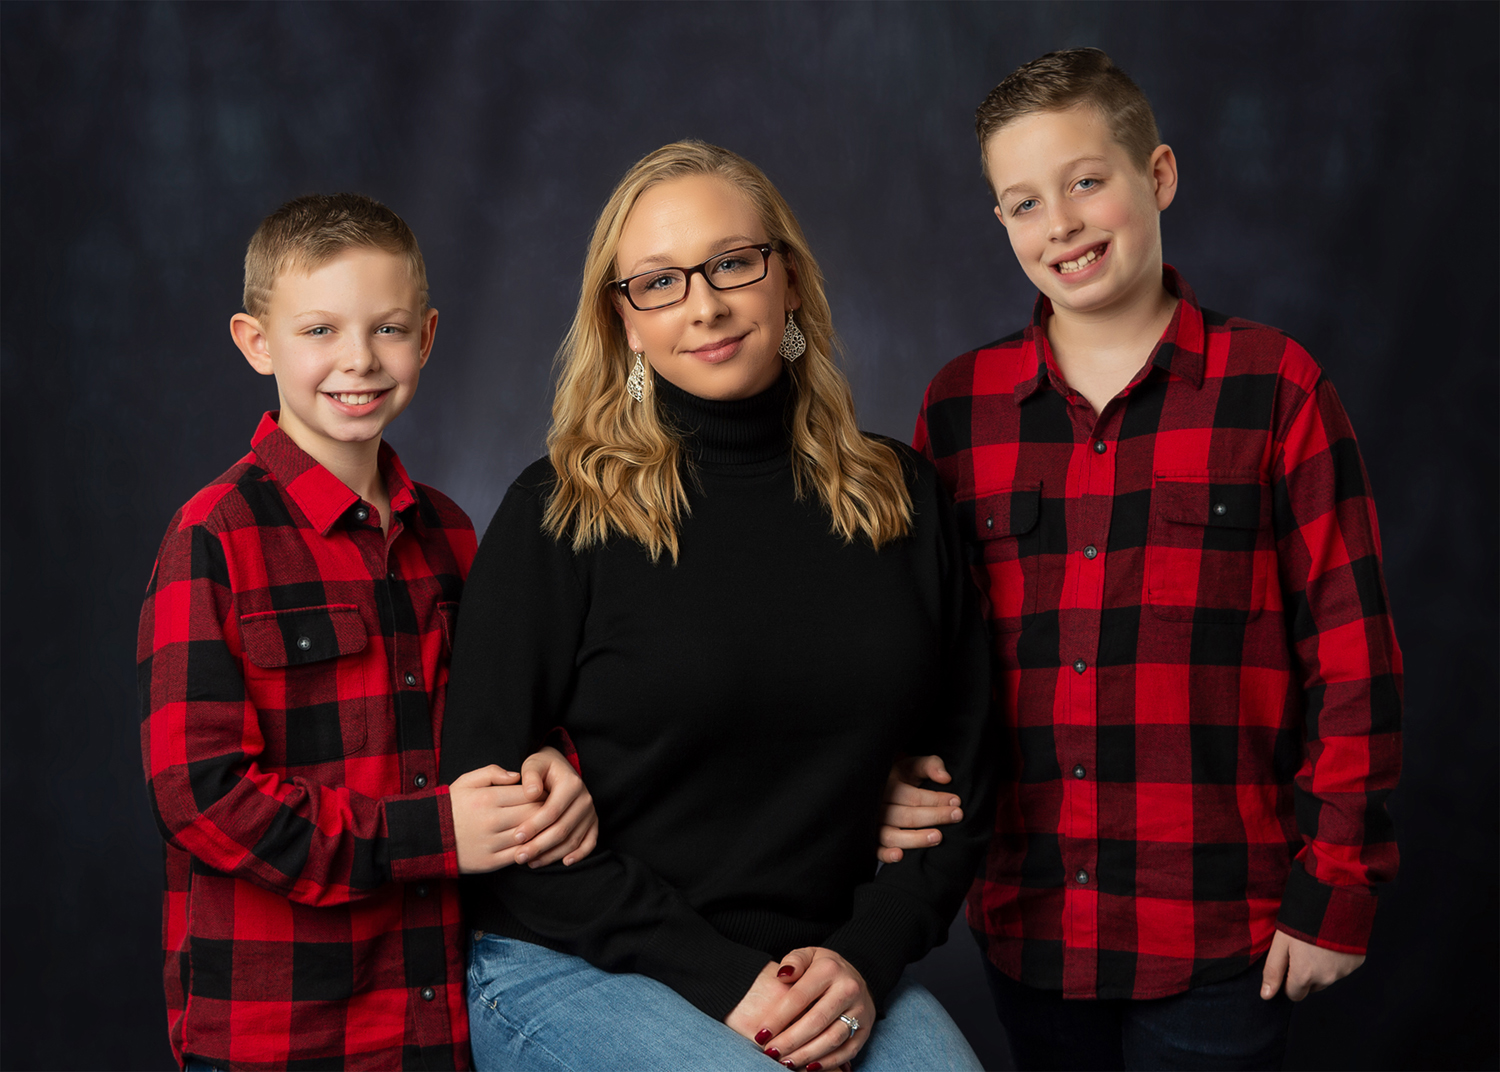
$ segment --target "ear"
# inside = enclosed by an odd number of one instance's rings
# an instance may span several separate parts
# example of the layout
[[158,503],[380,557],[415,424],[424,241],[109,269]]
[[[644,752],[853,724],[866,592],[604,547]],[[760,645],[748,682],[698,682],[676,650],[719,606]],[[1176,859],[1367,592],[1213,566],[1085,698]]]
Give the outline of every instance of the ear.
[[423,316],[420,338],[419,368],[423,368],[429,358],[435,337],[439,315],[438,310],[429,307]]
[[633,352],[644,352],[644,347],[631,322],[630,315],[633,311],[621,297],[614,297],[613,302],[616,313],[621,319],[629,348]]
[[230,329],[232,337],[251,367],[261,375],[274,375],[274,370],[268,348],[268,338],[267,333],[261,322],[256,318],[244,313],[237,313],[231,319]]
[[996,218],[1000,223],[1002,227],[1006,226],[1005,221],[1001,207],[998,204],[993,207],[993,212]]
[[795,255],[792,251],[788,250],[781,254],[787,275],[787,298],[786,311],[790,312],[800,308],[802,301],[798,285],[798,268]]
[[1154,150],[1148,165],[1148,174],[1154,183],[1156,203],[1159,211],[1164,211],[1174,199],[1178,181],[1178,172],[1174,154],[1169,145],[1161,144]]

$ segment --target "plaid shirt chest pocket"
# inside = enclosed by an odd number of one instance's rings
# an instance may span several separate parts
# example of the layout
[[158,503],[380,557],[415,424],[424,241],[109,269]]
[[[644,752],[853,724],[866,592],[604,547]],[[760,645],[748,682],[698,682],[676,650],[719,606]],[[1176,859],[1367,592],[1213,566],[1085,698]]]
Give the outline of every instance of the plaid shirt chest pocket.
[[351,605],[326,605],[247,614],[239,619],[246,662],[246,681],[249,698],[258,710],[265,746],[264,759],[272,765],[301,766],[339,759],[364,747],[367,731],[367,685],[363,654],[369,640],[359,608]]
[[1275,573],[1275,548],[1272,530],[1270,486],[1257,470],[1202,470],[1157,471],[1153,482],[1151,524],[1146,551],[1147,600],[1157,616],[1165,620],[1233,624],[1254,620],[1265,607],[1267,587]]
[[975,566],[980,590],[989,594],[991,626],[998,632],[1012,632],[1021,629],[1023,615],[1034,614],[1037,597],[1037,549],[1035,545],[1040,511],[1041,486],[1039,482],[1013,484],[958,504],[961,518],[967,514],[979,553]]

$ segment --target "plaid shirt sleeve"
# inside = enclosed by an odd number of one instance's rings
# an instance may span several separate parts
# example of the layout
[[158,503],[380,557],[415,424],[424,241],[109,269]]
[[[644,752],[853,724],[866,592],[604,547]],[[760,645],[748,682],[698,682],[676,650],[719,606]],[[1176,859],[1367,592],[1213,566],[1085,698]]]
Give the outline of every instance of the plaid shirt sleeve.
[[363,688],[343,676],[302,677],[294,672],[299,661],[354,654],[367,639],[358,616],[333,607],[301,637],[282,636],[271,619],[249,621],[262,635],[247,636],[235,604],[231,572],[233,542],[254,529],[218,532],[205,523],[184,522],[179,514],[161,548],[142,611],[138,643],[142,713],[141,742],[150,800],[164,838],[208,865],[306,905],[338,904],[368,896],[389,881],[457,876],[448,787],[435,784],[423,791],[376,799],[341,784],[329,784],[273,770],[260,762],[267,741],[242,670],[247,644],[266,647],[261,663],[278,663],[287,682],[284,702],[331,714]]
[[1297,938],[1346,953],[1365,952],[1377,904],[1371,886],[1394,878],[1398,852],[1385,802],[1399,777],[1402,664],[1388,609],[1374,505],[1352,428],[1332,385],[1320,376],[1310,394],[1298,394],[1274,440],[1272,512],[1283,597],[1306,705],[1304,757],[1294,779],[1296,820],[1303,845],[1292,866],[1277,926]]

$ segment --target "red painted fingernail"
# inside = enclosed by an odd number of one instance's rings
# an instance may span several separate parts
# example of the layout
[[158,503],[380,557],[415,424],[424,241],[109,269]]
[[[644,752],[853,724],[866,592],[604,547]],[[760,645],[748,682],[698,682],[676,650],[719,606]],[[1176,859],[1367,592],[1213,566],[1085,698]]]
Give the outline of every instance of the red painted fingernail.
[[778,1050],[775,1048],[768,1048],[763,1051],[765,1054],[773,1059],[779,1059],[780,1055]]
[[819,1061],[811,1061],[806,1067],[807,1072],[821,1072],[822,1067]]
[[767,1029],[763,1029],[754,1036],[754,1041],[758,1044],[763,1045],[772,1038],[772,1033]]
[[785,1061],[781,1062],[784,1066],[790,1069],[796,1069],[794,1064],[790,1059]]
[[795,967],[788,965],[782,967],[778,970],[777,977],[782,978],[789,976],[795,973]]

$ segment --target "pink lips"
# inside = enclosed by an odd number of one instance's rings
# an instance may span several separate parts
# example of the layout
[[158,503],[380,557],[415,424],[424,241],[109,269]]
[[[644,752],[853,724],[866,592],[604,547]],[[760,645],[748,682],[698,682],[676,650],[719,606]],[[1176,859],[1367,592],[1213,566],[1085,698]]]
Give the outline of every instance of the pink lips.
[[[1062,280],[1071,283],[1085,281],[1098,272],[1106,261],[1113,245],[1108,242],[1101,242],[1084,247],[1075,254],[1068,255],[1049,265],[1052,272]],[[1060,265],[1065,262],[1072,262],[1086,255],[1091,251],[1102,247],[1102,250],[1094,261],[1073,272],[1062,272]]]
[[740,336],[711,343],[687,352],[692,356],[706,363],[715,364],[724,362],[735,356],[738,352],[745,336]]

